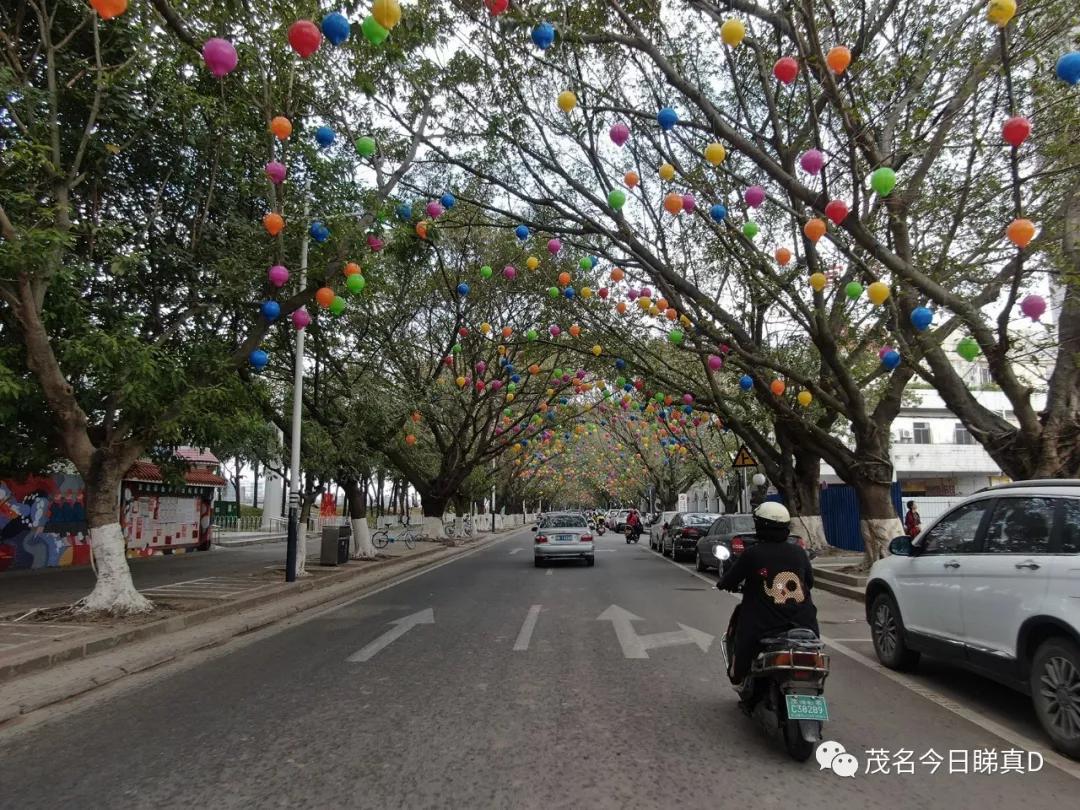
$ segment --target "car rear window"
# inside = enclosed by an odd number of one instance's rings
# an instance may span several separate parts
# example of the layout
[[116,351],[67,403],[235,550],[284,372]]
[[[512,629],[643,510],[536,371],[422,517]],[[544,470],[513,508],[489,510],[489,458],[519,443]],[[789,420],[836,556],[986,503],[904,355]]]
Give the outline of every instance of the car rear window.
[[752,516],[744,515],[740,516],[733,516],[731,519],[733,532],[753,532],[755,529],[754,521]]
[[576,515],[556,515],[543,518],[540,524],[540,528],[586,528],[587,526],[583,517]]
[[712,514],[699,514],[692,513],[684,515],[684,523],[691,526],[709,526],[716,520],[717,516]]

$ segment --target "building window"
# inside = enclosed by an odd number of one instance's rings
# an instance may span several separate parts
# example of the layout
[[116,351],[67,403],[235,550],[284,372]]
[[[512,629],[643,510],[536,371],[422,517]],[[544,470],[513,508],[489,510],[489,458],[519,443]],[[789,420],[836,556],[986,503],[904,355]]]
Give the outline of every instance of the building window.
[[965,426],[961,423],[955,423],[954,428],[954,444],[967,445],[975,444],[975,441]]
[[994,380],[988,366],[978,365],[978,376],[979,384],[984,385],[990,385],[994,383]]
[[913,422],[913,442],[916,444],[931,444],[932,441],[929,422]]

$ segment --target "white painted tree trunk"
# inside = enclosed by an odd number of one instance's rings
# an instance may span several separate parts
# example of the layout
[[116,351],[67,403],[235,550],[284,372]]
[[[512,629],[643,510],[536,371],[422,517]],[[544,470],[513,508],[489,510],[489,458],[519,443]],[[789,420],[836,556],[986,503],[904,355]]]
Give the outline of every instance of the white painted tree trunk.
[[442,518],[425,516],[422,522],[422,533],[426,538],[437,539],[444,537]]
[[308,576],[306,569],[307,545],[307,535],[308,535],[306,522],[301,521],[298,527],[296,566],[296,576],[299,578]]
[[898,518],[885,518],[883,519],[863,519],[860,526],[865,546],[866,562],[868,566],[882,557],[886,556],[889,543],[895,537],[905,534],[902,524]]
[[77,604],[76,611],[83,613],[109,613],[117,615],[125,615],[149,612],[153,609],[153,603],[138,592],[134,585],[125,553],[125,543],[120,524],[116,522],[89,529],[91,546],[97,575],[97,581],[91,593]]
[[791,532],[802,537],[806,540],[808,549],[819,551],[827,547],[828,543],[824,529],[823,521],[820,515],[810,516],[793,516]]
[[351,519],[352,535],[351,541],[352,549],[352,557],[355,559],[373,559],[375,556],[375,549],[371,541],[371,537],[368,524],[365,518]]

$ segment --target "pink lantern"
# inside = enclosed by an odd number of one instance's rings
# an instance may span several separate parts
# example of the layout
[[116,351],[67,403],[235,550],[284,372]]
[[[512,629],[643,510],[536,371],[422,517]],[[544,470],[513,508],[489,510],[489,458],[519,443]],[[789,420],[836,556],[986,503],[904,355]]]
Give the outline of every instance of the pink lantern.
[[491,389],[496,391],[501,389],[503,384],[501,380],[494,380],[490,385]]
[[562,382],[566,383],[567,382],[571,382],[569,381],[573,378],[568,374],[564,374],[562,377]]
[[1047,308],[1047,304],[1045,300],[1041,295],[1033,294],[1025,297],[1021,303],[1020,307],[1023,314],[1035,321],[1039,321],[1041,317],[1045,312]]
[[885,355],[894,349],[891,345],[884,345],[879,351],[879,359],[883,359]]
[[302,330],[310,324],[312,318],[304,306],[292,312],[291,318],[293,325],[296,330]]
[[552,337],[557,337],[561,334],[561,330],[558,325],[552,324],[549,328],[549,332]]
[[285,180],[287,173],[285,165],[277,161],[270,161],[264,166],[264,171],[268,178],[276,185],[281,184]]
[[559,253],[562,247],[562,244],[560,240],[556,238],[550,239],[547,244],[547,248],[550,254],[555,255]]
[[638,290],[632,288],[627,291],[628,300],[634,301],[638,298],[639,294]]
[[281,288],[288,281],[289,275],[287,268],[281,265],[274,265],[268,269],[268,280],[274,287]]
[[689,393],[685,393],[682,398],[684,405],[690,405],[693,403],[694,399],[693,395]]
[[517,272],[515,268],[511,265],[508,265],[503,268],[502,275],[508,280],[513,280],[516,278]]
[[384,248],[385,244],[382,239],[374,235],[369,235],[367,238],[368,247],[374,252],[379,252]]
[[586,375],[586,373],[584,369],[578,369],[576,373],[576,377],[579,379],[584,379]]
[[440,202],[432,200],[426,205],[425,209],[428,216],[433,219],[437,218],[443,214],[445,209],[443,207]]
[[204,61],[211,74],[217,78],[222,78],[233,70],[237,66],[238,58],[235,47],[227,40],[215,37],[208,40],[204,44],[202,51]]
[[682,196],[683,210],[688,213],[693,213],[696,208],[696,202],[694,196],[691,194],[686,194]]
[[652,298],[653,292],[650,287],[643,287],[640,291],[640,296],[647,298]]
[[611,127],[609,131],[609,135],[611,139],[618,147],[622,147],[630,137],[630,131],[627,125],[619,121]]
[[757,208],[764,202],[766,194],[764,189],[761,186],[755,185],[746,189],[744,196],[745,203],[753,208]]
[[800,164],[803,170],[811,174],[819,174],[823,167],[825,159],[823,153],[816,149],[810,149],[801,155],[800,160]]
[[478,374],[484,374],[486,370],[486,363],[482,360],[475,363],[475,368]]
[[708,360],[708,365],[711,371],[719,371],[723,366],[723,358],[717,355],[709,355]]

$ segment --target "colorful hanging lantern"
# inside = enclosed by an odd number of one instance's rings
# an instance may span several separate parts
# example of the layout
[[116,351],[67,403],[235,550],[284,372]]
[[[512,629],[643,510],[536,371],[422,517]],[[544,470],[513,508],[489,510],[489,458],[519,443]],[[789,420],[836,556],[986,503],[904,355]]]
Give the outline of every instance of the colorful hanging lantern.
[[1019,148],[1029,136],[1032,130],[1031,122],[1025,116],[1014,116],[1007,119],[1004,123],[1002,130],[1002,138],[1014,148]]
[[323,287],[316,291],[316,302],[324,309],[329,307],[335,296],[334,290],[328,287]]
[[516,269],[511,265],[507,265],[503,267],[502,273],[503,277],[509,281],[513,281],[516,277],[517,273]]
[[560,92],[557,98],[557,103],[560,110],[564,113],[569,113],[577,106],[577,98],[575,93],[570,90],[565,90]]
[[630,129],[625,123],[617,122],[609,129],[609,136],[613,143],[620,148],[626,143],[630,136]]
[[797,400],[802,407],[809,407],[813,400],[813,396],[811,392],[806,390],[801,390],[797,396]]
[[274,265],[268,269],[268,279],[271,285],[277,288],[281,288],[288,281],[289,275],[287,268],[282,265]]
[[402,14],[401,8],[398,0],[374,0],[371,11],[372,15],[381,26],[389,31],[393,29],[400,21]]
[[1007,237],[1013,244],[1022,249],[1026,248],[1033,238],[1036,230],[1034,223],[1027,219],[1019,218],[1014,220],[1008,225],[1006,233]]
[[366,279],[360,274],[347,276],[346,283],[346,287],[349,292],[355,295],[361,294],[366,286]]
[[673,215],[677,215],[683,210],[683,199],[681,195],[673,192],[666,195],[663,204],[666,211]]
[[745,374],[740,377],[739,381],[739,385],[742,390],[747,391],[751,390],[753,386],[753,379],[748,375]]
[[274,322],[280,315],[280,304],[274,300],[267,300],[262,303],[260,307],[260,312],[263,318],[268,322]]
[[377,21],[373,15],[369,15],[362,21],[361,28],[362,33],[369,43],[376,46],[382,44],[389,35],[389,31]]
[[837,75],[843,74],[851,63],[852,59],[851,51],[846,46],[838,45],[830,49],[826,56],[826,62],[830,70]]
[[249,362],[257,371],[261,371],[268,363],[268,356],[266,352],[260,349],[254,349],[249,355]]
[[875,281],[870,284],[867,289],[868,298],[874,306],[879,306],[887,300],[890,294],[889,286],[885,282],[879,281]]
[[283,217],[279,214],[275,212],[270,212],[263,217],[263,224],[265,229],[270,236],[277,236],[283,230],[285,223]]
[[628,171],[624,176],[624,183],[631,189],[637,186],[640,181],[639,175],[634,171]]
[[484,0],[484,4],[489,11],[494,16],[499,16],[507,10],[509,5],[509,0]]
[[742,232],[745,238],[753,240],[760,231],[760,228],[758,224],[752,220],[748,220],[742,227]]
[[547,250],[552,255],[557,255],[562,248],[562,242],[557,238],[551,238],[547,244]]
[[710,211],[710,217],[717,223],[721,222],[726,218],[727,210],[725,206],[719,203],[711,206]]
[[1017,7],[1015,0],[990,0],[987,6],[987,11],[986,16],[988,21],[1000,28],[1006,27],[1016,13]]
[[785,85],[789,85],[794,82],[798,75],[799,67],[798,61],[794,58],[789,56],[784,56],[776,61],[773,68],[773,74],[776,79]]
[[766,196],[765,190],[760,185],[755,185],[747,188],[744,194],[744,200],[749,207],[756,208],[762,205],[765,200]]
[[981,350],[976,340],[970,336],[966,336],[959,341],[956,347],[956,351],[961,357],[969,362],[973,361],[981,352]]
[[1041,317],[1045,312],[1047,308],[1046,300],[1041,296],[1036,294],[1032,294],[1025,297],[1022,301],[1020,307],[1022,313],[1034,321],[1039,321]]
[[696,209],[696,200],[692,194],[684,194],[682,197],[682,209],[687,213],[693,213]]
[[709,144],[704,151],[704,156],[707,162],[713,166],[717,166],[726,159],[726,150],[722,144],[715,142]]
[[281,163],[277,161],[270,161],[264,167],[264,171],[266,175],[275,185],[279,185],[286,179],[287,171],[285,166]]
[[787,265],[791,261],[792,255],[789,249],[785,247],[778,247],[774,253],[774,257],[779,265],[782,267]]
[[818,149],[809,149],[800,156],[800,164],[803,170],[810,174],[816,175],[823,169],[825,158],[824,154]]
[[317,26],[309,20],[298,20],[289,27],[287,37],[290,45],[296,53],[305,59],[313,55],[321,45],[322,34]]
[[729,47],[737,47],[744,39],[746,32],[745,24],[740,20],[736,18],[728,18],[721,26],[720,32],[723,43]]
[[608,193],[607,200],[609,207],[617,211],[623,207],[626,201],[626,194],[620,189],[613,189]]
[[933,311],[926,307],[921,306],[913,309],[909,317],[911,324],[919,331],[924,331],[929,328],[933,320]]
[[671,181],[675,175],[675,170],[674,166],[668,163],[664,163],[659,167],[658,172],[659,175],[663,181]]
[[826,215],[834,224],[839,225],[846,219],[849,213],[849,209],[846,203],[841,200],[832,200],[826,205],[825,210]]
[[321,29],[323,34],[331,43],[335,47],[342,45],[348,38],[350,34],[350,24],[347,18],[342,14],[338,12],[333,12],[323,17],[321,24]]
[[897,179],[894,170],[888,167],[880,167],[872,173],[870,181],[871,186],[876,193],[882,197],[888,196],[896,185]]
[[1080,51],[1075,51],[1061,55],[1056,64],[1055,71],[1058,78],[1070,85],[1074,86],[1080,82]]
[[551,23],[545,22],[541,22],[532,29],[531,36],[534,45],[543,51],[545,51],[551,47],[554,42],[556,32],[554,27]]
[[374,138],[369,136],[361,136],[356,140],[354,145],[357,152],[361,157],[368,158],[375,154],[376,148],[376,143]]
[[333,144],[335,137],[334,131],[328,126],[322,125],[316,129],[315,135],[316,141],[320,147],[325,148]]
[[897,350],[890,348],[881,355],[881,362],[884,367],[889,370],[892,370],[898,367],[901,361],[901,355]]
[[292,134],[292,125],[288,118],[281,116],[276,116],[271,120],[270,129],[274,136],[280,140],[285,140]]
[[[227,40],[215,37],[205,41],[202,51],[204,62],[214,77],[221,78],[234,70],[238,63],[238,56],[235,47]],[[126,8],[126,0],[123,1]]]
[[857,300],[862,296],[863,288],[858,282],[852,281],[845,286],[845,293],[848,298],[853,301]]
[[657,121],[662,131],[670,131],[678,124],[678,116],[675,110],[670,107],[663,107],[657,114]]
[[817,243],[826,232],[827,227],[824,221],[818,218],[812,218],[805,223],[803,227],[804,236],[813,243]]
[[311,321],[311,317],[305,306],[293,311],[291,315],[291,320],[294,327],[298,331],[307,327]]
[[819,293],[823,291],[827,285],[827,278],[824,273],[816,272],[809,277],[809,281],[810,285],[815,292]]

